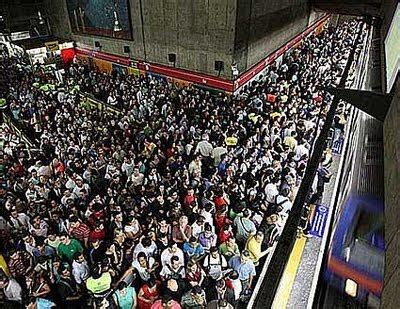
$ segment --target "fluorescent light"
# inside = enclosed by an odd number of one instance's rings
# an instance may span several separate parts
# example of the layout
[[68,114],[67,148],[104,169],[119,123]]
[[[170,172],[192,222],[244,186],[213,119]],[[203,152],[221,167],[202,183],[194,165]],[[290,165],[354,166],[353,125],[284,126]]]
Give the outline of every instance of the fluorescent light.
[[122,28],[118,19],[117,13],[118,12],[114,11],[114,32],[118,32],[122,31]]
[[45,24],[45,22],[42,16],[40,11],[38,11],[38,16],[39,24],[41,25]]

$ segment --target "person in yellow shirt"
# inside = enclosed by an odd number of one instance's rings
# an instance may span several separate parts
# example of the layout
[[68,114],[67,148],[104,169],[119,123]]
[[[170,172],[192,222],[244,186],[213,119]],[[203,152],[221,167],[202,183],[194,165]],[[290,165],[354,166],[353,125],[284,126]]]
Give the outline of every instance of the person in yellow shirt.
[[4,258],[2,254],[0,254],[0,268],[9,279],[11,276],[11,275],[8,268],[7,263]]
[[272,247],[271,247],[266,250],[262,252],[261,249],[262,244],[264,237],[264,235],[262,231],[258,231],[256,234],[250,235],[246,243],[246,250],[248,250],[250,254],[250,257],[254,264],[255,265],[257,266],[259,262],[259,259],[266,255],[270,252]]
[[291,151],[295,151],[294,150],[297,145],[297,141],[295,137],[296,135],[296,131],[292,131],[290,136],[286,136],[284,139],[283,143],[289,147]]

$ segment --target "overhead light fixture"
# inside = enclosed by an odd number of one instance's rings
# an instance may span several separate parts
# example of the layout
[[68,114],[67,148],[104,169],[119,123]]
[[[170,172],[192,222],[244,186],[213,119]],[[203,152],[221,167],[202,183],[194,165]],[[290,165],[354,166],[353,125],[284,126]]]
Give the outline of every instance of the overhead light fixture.
[[118,19],[117,13],[118,12],[114,11],[114,29],[113,27],[114,32],[118,32],[122,31],[122,27]]
[[40,11],[38,11],[38,17],[39,23],[40,25],[44,25],[45,23],[45,21],[42,16]]

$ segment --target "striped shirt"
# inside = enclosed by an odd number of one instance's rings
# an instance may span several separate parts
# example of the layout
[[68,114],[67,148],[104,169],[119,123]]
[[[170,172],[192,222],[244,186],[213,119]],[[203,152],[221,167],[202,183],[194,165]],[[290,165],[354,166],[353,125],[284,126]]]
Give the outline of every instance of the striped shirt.
[[10,272],[13,277],[17,278],[26,274],[27,268],[26,263],[27,265],[30,258],[30,256],[27,252],[23,251],[24,252],[20,252],[17,258],[13,258],[9,260],[8,267]]
[[77,239],[78,240],[82,241],[86,238],[89,238],[90,233],[90,229],[86,224],[82,223],[80,223],[79,226],[71,230],[71,236]]

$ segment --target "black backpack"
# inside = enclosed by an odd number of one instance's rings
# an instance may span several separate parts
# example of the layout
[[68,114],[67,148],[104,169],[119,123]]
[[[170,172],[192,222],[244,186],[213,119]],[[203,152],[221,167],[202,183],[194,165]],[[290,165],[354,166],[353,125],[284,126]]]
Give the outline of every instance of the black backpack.
[[279,196],[278,194],[275,198],[274,203],[270,203],[268,207],[268,211],[267,212],[266,217],[270,216],[271,214],[275,214],[279,213],[283,209],[282,205],[290,199],[286,198],[284,199],[278,203],[277,201],[277,197]]

